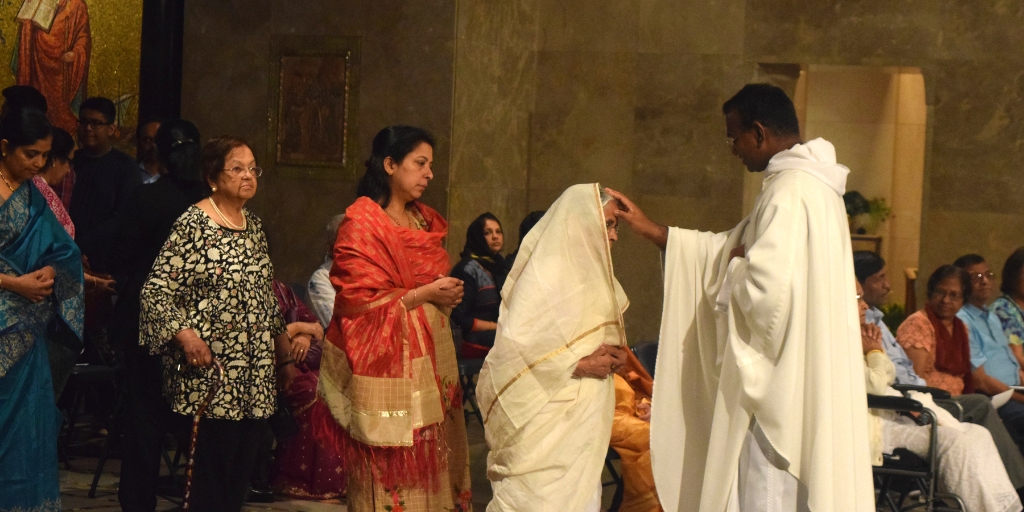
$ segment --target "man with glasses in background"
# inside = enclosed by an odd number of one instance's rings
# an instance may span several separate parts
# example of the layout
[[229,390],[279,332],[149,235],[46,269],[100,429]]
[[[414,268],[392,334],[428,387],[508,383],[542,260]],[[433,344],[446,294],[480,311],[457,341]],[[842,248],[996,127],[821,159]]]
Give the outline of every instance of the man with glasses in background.
[[116,108],[110,99],[99,97],[91,97],[82,102],[79,112],[77,135],[79,147],[73,160],[76,177],[69,213],[76,227],[76,240],[92,271],[115,274],[109,263],[109,254],[114,232],[114,213],[126,203],[132,191],[141,181],[135,159],[112,146],[117,129],[116,120]]
[[[966,271],[970,277],[972,288],[957,316],[967,326],[970,340],[971,362],[973,370],[972,377],[976,390],[989,395],[997,394],[1022,383],[1022,370],[1010,347],[998,317],[987,306],[992,297],[994,274],[983,257],[976,254],[967,254],[957,259],[953,264]],[[1024,428],[1017,427],[1024,424],[1024,393],[1015,390],[1012,400],[998,410],[1000,416],[1006,425],[1017,438],[1019,444],[1024,439]]]

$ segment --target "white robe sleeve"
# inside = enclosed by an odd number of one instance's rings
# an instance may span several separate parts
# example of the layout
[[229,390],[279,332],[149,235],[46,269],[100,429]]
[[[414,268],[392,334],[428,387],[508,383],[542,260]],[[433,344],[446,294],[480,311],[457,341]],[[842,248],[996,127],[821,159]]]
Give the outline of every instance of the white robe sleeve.
[[652,405],[651,436],[652,467],[660,501],[665,510],[678,510],[680,501],[700,494],[703,479],[693,475],[703,475],[717,391],[720,353],[714,311],[714,295],[709,295],[709,285],[716,290],[721,281],[718,271],[719,261],[731,233],[717,234],[670,228],[664,259],[664,300]]
[[751,226],[755,242],[745,250],[746,256],[732,259],[729,263],[727,282],[730,283],[732,304],[738,317],[743,319],[744,326],[748,329],[751,348],[772,360],[776,359],[781,351],[793,300],[794,275],[801,275],[793,270],[807,263],[806,244],[793,241],[807,239],[807,216],[796,195],[780,194],[767,203],[756,224]]

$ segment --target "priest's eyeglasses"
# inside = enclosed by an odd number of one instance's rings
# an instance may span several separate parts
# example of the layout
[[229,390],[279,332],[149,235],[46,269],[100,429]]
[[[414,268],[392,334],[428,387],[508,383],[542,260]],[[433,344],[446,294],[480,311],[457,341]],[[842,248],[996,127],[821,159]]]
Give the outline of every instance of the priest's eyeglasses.
[[237,177],[241,176],[245,172],[251,172],[254,177],[258,178],[262,175],[263,169],[257,166],[249,168],[245,168],[238,166],[230,168],[226,168],[223,170],[233,177]]
[[971,280],[977,282],[983,280],[981,279],[986,279],[990,281],[994,279],[995,275],[992,271],[988,271],[983,273],[980,272],[970,273]]

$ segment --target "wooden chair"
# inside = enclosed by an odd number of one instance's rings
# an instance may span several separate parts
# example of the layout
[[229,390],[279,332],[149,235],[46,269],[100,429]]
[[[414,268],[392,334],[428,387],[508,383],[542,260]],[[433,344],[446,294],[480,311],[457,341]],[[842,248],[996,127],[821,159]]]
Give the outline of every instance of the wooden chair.
[[917,311],[916,288],[916,284],[918,268],[905,268],[905,285],[906,289],[905,296],[905,314],[908,316]]

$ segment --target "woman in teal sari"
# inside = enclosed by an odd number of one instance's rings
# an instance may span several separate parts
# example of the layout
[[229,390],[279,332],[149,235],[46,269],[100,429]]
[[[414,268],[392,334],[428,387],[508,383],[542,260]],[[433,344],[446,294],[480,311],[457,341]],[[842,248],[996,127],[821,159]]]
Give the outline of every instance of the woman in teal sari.
[[26,108],[9,113],[0,120],[0,254],[0,511],[60,511],[57,451],[57,436],[62,418],[55,405],[48,358],[48,344],[55,337],[80,339],[83,319],[83,279],[80,251],[61,226],[31,179],[45,164],[51,145],[50,126],[42,112]]

